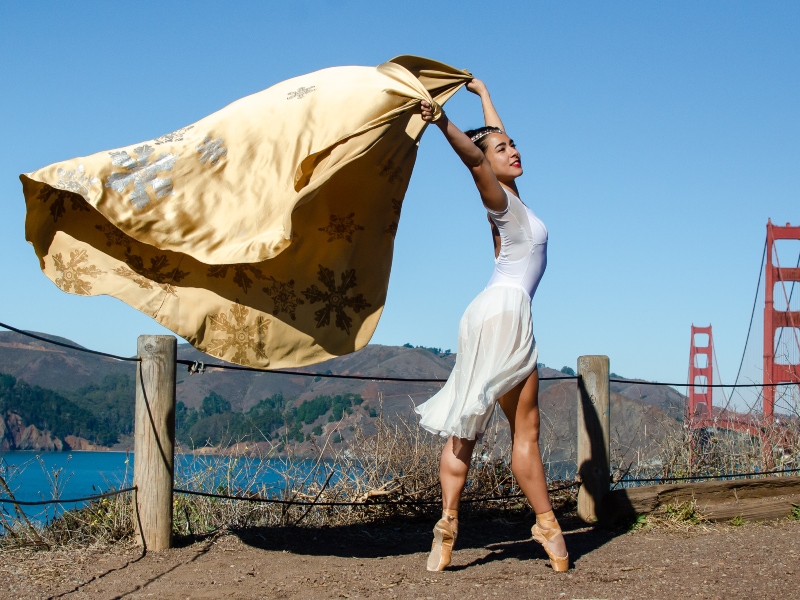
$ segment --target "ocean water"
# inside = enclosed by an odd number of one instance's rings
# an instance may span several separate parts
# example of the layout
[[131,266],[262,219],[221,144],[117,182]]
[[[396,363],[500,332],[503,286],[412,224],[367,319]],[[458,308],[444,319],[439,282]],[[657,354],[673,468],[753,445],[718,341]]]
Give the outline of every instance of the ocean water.
[[[52,520],[63,512],[84,506],[86,502],[62,502],[67,500],[132,486],[134,454],[123,452],[54,452],[15,451],[0,453],[0,473],[16,499],[22,501],[36,501],[57,498],[62,500],[59,504],[29,507],[21,507],[29,519],[42,523]],[[279,459],[246,459],[204,455],[176,454],[175,486],[186,489],[240,493],[245,490],[263,495],[279,495],[289,479],[296,485],[303,482],[324,481],[329,471],[328,465],[311,461],[295,462],[291,466]],[[547,463],[546,468],[551,479],[573,478],[575,471],[574,461]],[[0,502],[0,510],[11,517],[15,516],[14,504]],[[0,489],[0,499],[9,497],[5,489]],[[344,474],[335,474],[334,480]]]
[[[56,498],[68,500],[132,486],[134,454],[122,452],[52,452],[15,451],[0,453],[0,471],[15,499],[22,501],[36,501]],[[278,493],[284,488],[286,477],[299,478],[325,478],[325,469],[315,470],[313,461],[296,464],[293,471],[288,471],[285,462],[278,460],[239,459],[217,456],[201,456],[177,454],[175,486],[208,491],[221,488],[245,489],[269,494]],[[22,507],[28,517],[40,522],[51,520],[64,511],[85,506],[86,502],[73,503],[62,502],[54,505]],[[15,515],[13,503],[0,503],[0,510],[11,516]],[[9,498],[5,489],[0,489],[0,498]]]

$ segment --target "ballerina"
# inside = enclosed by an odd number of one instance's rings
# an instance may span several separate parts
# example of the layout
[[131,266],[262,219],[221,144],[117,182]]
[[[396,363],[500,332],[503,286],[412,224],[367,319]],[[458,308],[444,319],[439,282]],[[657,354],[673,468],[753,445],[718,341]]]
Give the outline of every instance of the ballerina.
[[442,112],[436,111],[426,100],[420,104],[423,121],[435,123],[472,175],[491,224],[494,243],[495,267],[487,286],[469,305],[460,322],[456,364],[443,389],[415,410],[421,415],[420,425],[427,430],[447,438],[440,460],[443,514],[434,527],[434,539],[427,563],[428,571],[440,571],[449,565],[458,531],[458,510],[475,444],[486,428],[497,403],[509,421],[512,443],[512,472],[536,514],[536,521],[532,529],[533,538],[545,548],[554,571],[566,571],[570,563],[563,536],[550,504],[539,444],[539,427],[537,347],[532,331],[530,303],[546,268],[548,232],[542,222],[520,199],[515,180],[523,173],[520,153],[505,130],[484,83],[473,78],[466,88],[480,97],[486,126],[461,132]]

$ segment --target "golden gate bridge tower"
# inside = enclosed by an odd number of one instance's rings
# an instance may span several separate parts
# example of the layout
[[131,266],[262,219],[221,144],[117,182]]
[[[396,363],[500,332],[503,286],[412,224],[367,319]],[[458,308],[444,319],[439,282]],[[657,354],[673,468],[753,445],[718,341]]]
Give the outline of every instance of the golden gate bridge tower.
[[[770,220],[767,224],[767,234],[765,248],[765,291],[763,347],[762,415],[752,413],[742,414],[724,407],[714,407],[712,385],[715,381],[716,366],[711,325],[704,327],[692,325],[691,332],[689,373],[685,420],[688,428],[693,430],[709,428],[738,431],[760,439],[767,464],[771,462],[772,447],[786,445],[781,425],[775,418],[776,390],[775,384],[800,382],[800,310],[792,310],[793,285],[800,284],[800,256],[796,265],[782,266],[774,243],[778,240],[800,240],[800,226],[776,226]],[[780,307],[776,309],[776,296]]]
[[[763,383],[768,384],[800,382],[800,353],[776,358],[776,352],[779,341],[785,336],[789,336],[787,345],[794,346],[800,351],[800,311],[792,311],[790,304],[791,296],[787,289],[787,284],[800,283],[800,260],[797,267],[782,267],[775,246],[775,240],[800,240],[800,226],[776,226],[768,219],[766,246],[764,329],[764,344]],[[763,415],[766,421],[774,421],[775,387],[765,385],[763,389]],[[786,306],[784,310],[775,310],[775,301],[776,286]],[[784,359],[779,362],[777,358]]]
[[713,401],[712,396],[713,388],[708,386],[713,383],[713,337],[711,325],[704,327],[697,327],[693,324],[691,330],[689,380],[689,389],[687,407],[686,422],[713,420]]

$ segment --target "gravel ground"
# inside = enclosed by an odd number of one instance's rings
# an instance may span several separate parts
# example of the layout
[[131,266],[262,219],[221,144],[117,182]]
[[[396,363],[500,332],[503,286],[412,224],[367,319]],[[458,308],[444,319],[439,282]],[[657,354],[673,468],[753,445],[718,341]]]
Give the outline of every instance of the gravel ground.
[[800,597],[800,522],[787,520],[765,524],[694,526],[684,531],[664,527],[631,533],[596,530],[574,525],[566,535],[573,563],[569,573],[557,574],[550,569],[542,549],[529,539],[530,519],[490,519],[462,520],[454,564],[443,573],[427,573],[425,564],[432,523],[397,523],[329,529],[253,530],[242,533],[225,533],[164,552],[142,555],[135,547],[122,547],[46,551],[12,550],[0,551],[0,598],[165,598],[311,598],[445,598],[463,600],[474,598],[633,599],[690,598],[751,599]]

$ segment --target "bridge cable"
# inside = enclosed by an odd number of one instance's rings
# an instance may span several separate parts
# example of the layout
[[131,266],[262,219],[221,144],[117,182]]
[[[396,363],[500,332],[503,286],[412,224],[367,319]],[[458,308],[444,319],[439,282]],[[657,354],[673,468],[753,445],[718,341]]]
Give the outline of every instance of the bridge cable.
[[[764,247],[762,253],[761,267],[760,265],[758,280],[749,323],[745,342],[740,362],[735,380],[734,385],[738,384],[739,377],[740,377],[752,327],[753,324],[755,311],[762,278],[764,271],[764,267],[766,256],[768,243],[765,237]],[[736,388],[733,388],[728,398],[726,406],[732,401],[732,397],[735,392]]]

